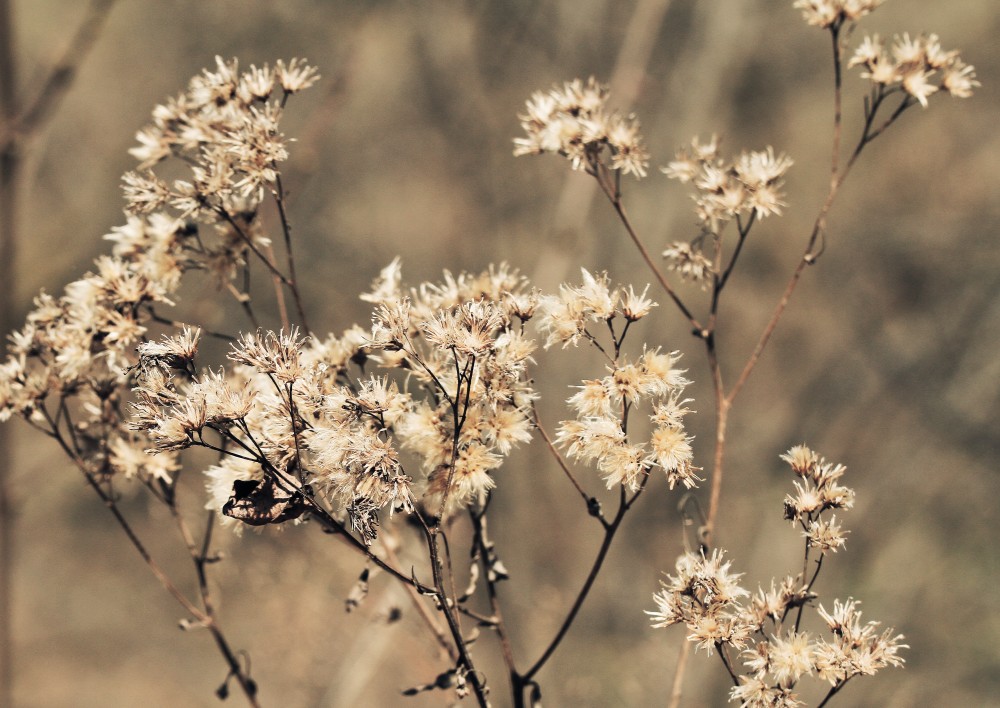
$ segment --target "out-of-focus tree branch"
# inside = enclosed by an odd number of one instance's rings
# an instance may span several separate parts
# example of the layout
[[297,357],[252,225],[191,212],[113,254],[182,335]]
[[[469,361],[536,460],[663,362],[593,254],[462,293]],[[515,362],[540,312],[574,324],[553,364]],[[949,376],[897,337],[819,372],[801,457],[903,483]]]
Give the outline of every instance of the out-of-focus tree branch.
[[[76,77],[78,68],[94,45],[115,0],[93,0],[66,50],[49,71],[37,94],[22,109],[17,82],[17,59],[14,39],[13,14],[10,0],[0,0],[0,332],[11,332],[16,325],[18,219],[18,206],[21,188],[21,156],[26,142],[40,130],[55,113]],[[11,485],[12,447],[9,426],[0,426],[0,706],[13,705],[12,599],[15,523]]]

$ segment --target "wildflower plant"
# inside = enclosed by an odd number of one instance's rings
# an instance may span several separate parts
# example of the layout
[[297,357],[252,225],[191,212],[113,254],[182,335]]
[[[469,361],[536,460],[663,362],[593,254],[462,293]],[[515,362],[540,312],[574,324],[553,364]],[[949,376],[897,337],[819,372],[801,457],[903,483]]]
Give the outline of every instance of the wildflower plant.
[[[635,117],[610,108],[610,90],[592,77],[532,94],[520,119],[524,134],[513,141],[515,156],[556,154],[597,183],[650,274],[619,286],[607,273],[582,270],[580,280],[545,294],[507,263],[407,287],[398,258],[385,267],[361,298],[372,305],[371,320],[325,336],[310,329],[298,276],[281,169],[292,144],[280,124],[295,95],[320,79],[317,70],[300,59],[246,69],[221,59],[153,112],[153,122],[138,133],[137,168],[123,177],[127,222],[106,236],[113,249],[58,297],[41,293],[0,368],[0,420],[18,416],[54,441],[78,469],[157,578],[190,615],[183,626],[208,628],[227,668],[220,699],[234,683],[250,705],[260,705],[256,679],[223,630],[207,576],[220,558],[212,549],[212,529],[314,524],[342,540],[366,567],[349,607],[364,601],[370,566],[406,588],[415,611],[444,656],[437,675],[403,693],[441,691],[485,705],[502,692],[477,665],[473,631],[497,638],[513,705],[541,704],[540,672],[567,637],[630,510],[651,485],[676,494],[697,532],[654,597],[653,626],[687,628],[672,695],[679,701],[688,646],[719,656],[732,685],[730,700],[743,706],[802,705],[797,687],[806,676],[829,684],[822,706],[856,677],[903,664],[902,636],[863,622],[855,599],[818,604],[817,579],[826,557],[845,548],[846,533],[836,515],[852,508],[855,493],[841,483],[845,469],[798,445],[783,456],[795,476],[783,513],[805,540],[801,570],[751,594],[716,541],[730,410],[763,353],[807,265],[816,264],[827,242],[826,217],[844,181],[865,148],[916,103],[926,108],[936,93],[968,98],[977,83],[973,69],[931,35],[885,42],[871,35],[847,61],[845,32],[882,2],[799,0],[793,5],[833,39],[835,109],[830,187],[781,299],[740,369],[724,372],[718,350],[725,292],[756,226],[783,213],[790,157],[771,147],[724,157],[718,137],[695,138],[660,170],[692,188],[698,234],[665,244],[662,264],[654,258],[625,209],[623,177],[648,178],[652,161]],[[605,536],[556,633],[533,657],[517,656],[502,609],[506,585],[515,585],[488,530],[494,487],[516,483],[505,463],[515,447],[541,444]],[[711,460],[698,464],[685,421],[695,403],[684,394],[694,365],[675,342],[636,340],[653,311],[676,310],[704,349],[714,402],[715,448]],[[197,598],[185,594],[150,553],[117,503],[123,485],[138,485],[171,513],[197,580]],[[563,420],[550,430],[536,408],[548,348],[593,349],[603,364],[568,392]],[[240,332],[216,332],[168,316],[188,280],[205,274],[236,302],[247,322]],[[208,522],[200,537],[191,530],[177,478],[198,460],[189,449],[209,450],[215,461],[204,469]],[[871,87],[862,107],[860,137],[842,160],[842,74],[855,67]],[[278,322],[266,321],[249,288],[252,276],[271,283]],[[206,337],[227,343],[226,359],[205,362]],[[456,564],[458,537],[469,539],[467,577]],[[590,489],[603,483],[618,500],[608,511]],[[420,562],[404,567],[396,550],[405,545]],[[693,489],[709,480],[704,514]]]

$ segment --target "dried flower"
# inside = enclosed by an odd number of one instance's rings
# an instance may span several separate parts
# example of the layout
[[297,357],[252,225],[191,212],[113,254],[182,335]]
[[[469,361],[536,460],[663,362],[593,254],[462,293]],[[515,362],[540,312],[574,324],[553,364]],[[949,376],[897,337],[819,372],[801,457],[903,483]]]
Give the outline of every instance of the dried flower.
[[853,22],[868,14],[882,4],[886,0],[795,0],[794,7],[802,10],[803,16],[808,24],[823,28],[838,27],[846,21]]
[[895,37],[889,50],[878,35],[866,36],[848,63],[848,67],[862,66],[865,70],[860,75],[883,89],[897,85],[925,108],[929,105],[929,97],[942,89],[955,97],[964,98],[971,96],[974,88],[980,85],[975,78],[975,69],[962,61],[957,51],[946,51],[942,49],[938,36],[934,34],[912,38],[907,34]]
[[562,155],[570,160],[574,169],[592,169],[601,159],[606,146],[610,154],[608,168],[641,177],[646,176],[649,156],[642,142],[636,117],[607,112],[605,105],[610,91],[592,77],[585,83],[578,79],[553,88],[548,93],[536,92],[527,103],[526,112],[519,116],[527,137],[515,138],[515,156],[541,154],[547,152]]

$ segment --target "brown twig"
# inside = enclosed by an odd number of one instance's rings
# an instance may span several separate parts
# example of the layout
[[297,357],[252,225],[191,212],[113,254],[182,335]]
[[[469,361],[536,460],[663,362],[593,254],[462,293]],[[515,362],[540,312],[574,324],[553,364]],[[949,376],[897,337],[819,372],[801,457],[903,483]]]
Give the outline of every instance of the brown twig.
[[649,269],[665,292],[688,321],[696,333],[701,333],[704,329],[667,280],[660,269],[652,259],[648,251],[638,235],[624,209],[621,195],[607,177],[608,170],[602,163],[598,163],[593,174],[614,209],[630,238]]
[[548,449],[553,456],[559,466],[581,497],[590,509],[596,500],[585,492],[569,468],[565,460],[559,452],[551,438],[542,424],[536,407],[532,404],[532,410],[535,426],[541,436],[545,442]]
[[273,194],[279,213],[285,246],[288,269],[288,286],[291,291],[300,322],[306,334],[311,334],[298,285],[291,235],[291,226],[286,213],[285,204],[285,194],[280,174],[277,175],[276,186]]
[[605,528],[604,537],[583,585],[559,629],[542,654],[520,678],[523,686],[529,685],[534,677],[547,662],[567,634],[599,574],[612,543],[627,513],[645,489],[649,476],[645,475],[638,490],[631,498],[627,498],[624,486],[621,487],[619,506],[615,515]]
[[[447,638],[443,630],[424,604],[420,594],[411,583],[401,583],[410,598],[412,604],[444,654],[453,663],[459,659],[454,648]],[[392,543],[384,539],[382,545],[385,550],[386,559],[395,566],[399,566],[399,559],[392,547]]]

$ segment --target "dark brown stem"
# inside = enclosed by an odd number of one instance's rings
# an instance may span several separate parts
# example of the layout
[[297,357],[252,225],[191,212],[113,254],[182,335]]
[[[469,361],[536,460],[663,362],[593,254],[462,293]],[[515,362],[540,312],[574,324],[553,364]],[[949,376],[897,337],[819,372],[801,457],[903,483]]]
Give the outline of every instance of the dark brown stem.
[[481,708],[486,708],[488,704],[486,684],[477,671],[468,649],[468,645],[463,635],[461,626],[453,605],[453,598],[447,594],[443,572],[443,563],[438,542],[441,530],[439,524],[432,527],[424,525],[424,528],[432,570],[434,585],[440,609],[446,620],[459,658],[459,665],[472,689]]
[[834,97],[834,118],[831,165],[831,185],[836,182],[839,170],[839,158],[842,130],[842,68],[840,34],[840,25],[836,24],[831,27],[831,35],[833,56],[835,88]]
[[818,704],[817,708],[823,708],[847,683],[854,676],[851,676],[838,682],[837,684],[830,689],[822,701]]
[[500,606],[496,580],[493,576],[493,569],[491,565],[491,548],[487,537],[485,507],[480,513],[469,511],[474,533],[474,543],[477,550],[486,584],[487,593],[492,614],[492,626],[496,631],[500,642],[501,652],[508,675],[512,696],[523,695],[523,684],[515,663],[512,645]]
[[270,258],[260,250],[247,233],[225,209],[218,207],[215,211],[227,223],[231,226],[239,237],[244,243],[264,265],[272,275],[275,278],[282,284],[289,285],[290,281],[274,264]]
[[260,706],[256,698],[257,688],[255,683],[250,677],[229,644],[218,622],[208,583],[206,567],[209,562],[208,555],[210,547],[211,531],[214,523],[215,511],[209,512],[205,534],[200,547],[196,544],[188,526],[176,504],[176,498],[171,494],[171,500],[167,504],[176,525],[188,550],[197,575],[199,592],[206,619],[201,622],[210,632],[217,647],[229,666],[229,676],[235,678],[251,706]]
[[621,488],[619,506],[615,515],[605,528],[604,537],[589,573],[566,617],[556,634],[537,661],[521,676],[522,685],[527,685],[551,657],[566,635],[573,623],[599,574],[614,539],[626,514],[642,493],[648,481],[648,475],[645,475],[639,489],[631,499],[627,499],[624,487]]
[[[532,409],[535,426],[559,466],[588,507],[588,509],[594,509],[597,500],[586,493],[574,476],[546,430],[542,425],[536,408],[532,405]],[[599,512],[599,507],[596,507],[598,511],[597,517],[602,518]]]
[[663,289],[691,325],[694,330],[700,332],[702,327],[668,282],[662,272],[652,259],[648,251],[636,232],[624,209],[621,196],[613,184],[609,184],[607,176],[608,169],[599,163],[592,174],[611,203],[630,238],[638,250],[645,263]]
[[734,671],[724,645],[718,642],[716,642],[715,646],[720,659],[728,672],[734,685],[739,685],[739,680],[737,675]]
[[[88,484],[112,515],[134,548],[160,583],[194,619],[197,623],[210,631],[230,670],[230,676],[235,676],[252,708],[260,708],[256,698],[256,686],[245,673],[237,658],[230,648],[220,627],[210,612],[199,609],[181,592],[153,558],[118,507],[112,494],[108,493],[88,469],[86,463],[79,457],[75,440],[68,441],[55,421],[43,408],[42,412],[50,426],[47,431],[82,474]],[[189,549],[194,548],[189,532],[184,540]],[[65,421],[66,427],[72,433],[73,425],[67,414]]]
[[285,244],[289,278],[289,285],[295,304],[300,322],[307,335],[311,333],[306,317],[305,311],[298,285],[291,236],[291,227],[285,210],[285,195],[280,174],[276,177],[276,189],[274,196],[279,213]]
[[[402,583],[404,588],[410,598],[412,604],[431,633],[442,652],[454,663],[458,660],[457,653],[442,629],[424,604],[420,594],[411,583]],[[399,561],[391,543],[383,543],[387,560],[394,565],[399,566]]]

